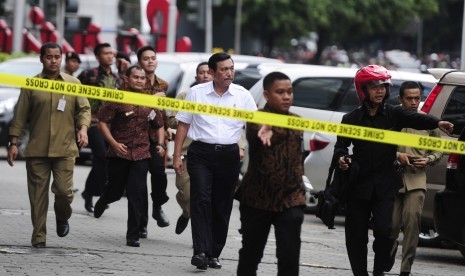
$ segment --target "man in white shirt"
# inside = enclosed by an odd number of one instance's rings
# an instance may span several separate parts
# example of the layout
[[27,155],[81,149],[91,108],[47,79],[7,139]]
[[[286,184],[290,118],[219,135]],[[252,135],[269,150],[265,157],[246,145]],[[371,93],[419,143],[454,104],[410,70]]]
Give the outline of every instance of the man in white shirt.
[[[179,112],[176,117],[178,124],[173,157],[173,166],[177,174],[182,174],[184,169],[181,157],[182,145],[187,135],[193,140],[188,150],[187,157],[187,164],[188,172],[191,178],[191,220],[194,254],[190,263],[200,269],[215,268],[222,268],[219,258],[226,241],[234,193],[238,178],[240,166],[240,159],[238,142],[240,138],[245,122],[222,117]],[[255,111],[257,108],[252,96],[245,88],[232,83],[234,76],[234,63],[230,55],[223,53],[216,53],[209,58],[208,65],[213,81],[194,86],[189,90],[185,100],[195,102],[245,110]]]

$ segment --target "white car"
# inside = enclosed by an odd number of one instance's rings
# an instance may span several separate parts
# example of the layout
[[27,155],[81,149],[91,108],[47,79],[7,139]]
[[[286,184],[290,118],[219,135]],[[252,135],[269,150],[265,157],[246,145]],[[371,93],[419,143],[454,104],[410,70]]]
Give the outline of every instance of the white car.
[[[207,62],[212,53],[187,53],[178,52],[174,53],[157,53],[158,66],[156,72],[157,76],[163,79],[169,83],[169,88],[167,92],[167,97],[175,97],[179,93],[188,90],[195,81],[196,69],[197,65],[201,62]],[[267,63],[279,64],[283,62],[276,59],[244,55],[235,55],[231,55],[234,62],[235,72],[235,78],[234,83],[241,85],[248,89],[257,81],[262,77],[255,68],[260,64]]]
[[[357,69],[325,66],[293,64],[272,65],[264,64],[257,68],[263,76],[272,71],[279,71],[289,76],[293,84],[294,100],[290,111],[306,118],[317,120],[340,123],[343,115],[359,106],[359,101],[355,91],[354,78]],[[312,194],[324,189],[336,136],[323,133],[317,133],[304,131],[303,148],[306,154],[311,153],[304,162],[305,173],[313,189]],[[435,78],[429,74],[395,71],[390,71],[392,78],[391,94],[388,103],[398,104],[397,100],[398,90],[403,81],[418,81],[423,88],[423,100],[427,96],[436,82]],[[263,78],[250,89],[259,109],[267,103],[263,96]],[[243,175],[247,169],[248,161],[247,153],[241,169]],[[317,202],[312,199],[313,204]]]

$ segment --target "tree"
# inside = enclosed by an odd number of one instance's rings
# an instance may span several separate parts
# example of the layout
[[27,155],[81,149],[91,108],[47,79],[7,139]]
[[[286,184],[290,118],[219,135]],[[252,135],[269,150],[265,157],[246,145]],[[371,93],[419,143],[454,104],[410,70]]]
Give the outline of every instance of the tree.
[[[339,44],[344,41],[350,44],[363,46],[364,40],[375,35],[382,36],[388,36],[400,31],[417,18],[427,18],[437,13],[439,9],[438,0],[244,0],[243,19],[243,33],[247,33],[254,37],[258,37],[269,51],[277,45],[288,45],[291,39],[305,35],[310,31],[316,31],[319,36],[319,49],[324,45]],[[222,7],[217,10],[219,15],[232,12],[236,0],[224,0]]]

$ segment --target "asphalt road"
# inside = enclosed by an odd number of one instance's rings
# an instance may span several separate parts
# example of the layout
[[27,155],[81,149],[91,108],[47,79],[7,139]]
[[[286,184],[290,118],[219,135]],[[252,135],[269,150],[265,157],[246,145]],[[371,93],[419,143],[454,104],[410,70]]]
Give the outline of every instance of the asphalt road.
[[[27,192],[25,165],[24,161],[17,161],[12,169],[5,161],[4,150],[0,150],[0,227],[0,275],[174,275],[195,275],[199,273],[221,275],[235,275],[239,250],[241,245],[238,203],[234,203],[227,243],[221,257],[223,268],[219,270],[200,271],[191,266],[192,247],[190,227],[179,236],[174,233],[175,223],[181,212],[175,200],[174,172],[167,169],[169,184],[168,192],[171,199],[164,208],[171,221],[171,226],[164,228],[157,227],[154,219],[149,222],[148,238],[141,241],[141,248],[133,248],[125,245],[125,240],[127,213],[127,202],[125,198],[111,205],[100,219],[96,219],[85,211],[81,194],[90,166],[77,166],[75,170],[75,188],[79,189],[73,203],[73,215],[70,221],[70,234],[64,238],[57,237],[55,230],[55,222],[53,208],[53,199],[51,195],[48,218],[47,248],[44,250],[32,249],[30,245],[30,237],[32,230]],[[336,218],[336,230],[329,230],[312,215],[307,214],[303,225],[300,270],[300,275],[351,275],[350,268],[345,247],[343,217]],[[456,249],[418,248],[418,255],[413,268],[414,275],[435,275],[448,276],[464,275],[465,261]],[[273,231],[269,237],[263,260],[259,267],[258,275],[276,275],[275,241]],[[396,264],[389,275],[398,275],[401,249],[399,248]],[[373,254],[371,250],[372,237],[370,237],[369,269],[373,264]]]

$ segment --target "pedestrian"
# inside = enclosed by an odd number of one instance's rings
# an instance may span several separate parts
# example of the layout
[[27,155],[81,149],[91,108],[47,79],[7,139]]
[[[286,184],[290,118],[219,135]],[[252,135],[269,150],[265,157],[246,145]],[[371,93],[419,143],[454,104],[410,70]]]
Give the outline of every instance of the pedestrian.
[[[18,153],[17,143],[23,129],[28,128],[29,132],[29,139],[25,151],[29,198],[31,209],[31,216],[33,227],[31,242],[34,248],[46,248],[46,225],[49,197],[49,191],[51,174],[53,174],[52,191],[55,195],[54,209],[56,218],[56,232],[59,237],[65,237],[69,232],[69,219],[72,213],[71,203],[74,196],[72,191],[73,185],[73,175],[75,159],[79,154],[77,145],[84,147],[88,145],[87,131],[90,121],[90,106],[87,98],[45,92],[31,89],[22,88],[18,99],[9,133],[8,155],[7,159],[10,166],[13,165]],[[40,52],[40,60],[43,65],[42,72],[34,77],[38,78],[80,84],[79,80],[60,71],[62,56],[62,48],[58,44],[49,42],[42,45]]]
[[[165,172],[164,156],[157,154],[162,147],[164,152],[166,150],[165,139],[165,132],[164,128],[154,129],[151,128],[149,133],[150,137],[150,150],[152,157],[150,160],[149,169],[151,176],[152,217],[156,220],[159,227],[166,227],[170,225],[169,220],[162,208],[162,205],[166,203],[169,199],[166,191],[167,187],[167,176]],[[158,63],[155,49],[151,46],[144,46],[137,50],[138,63],[143,68],[146,73],[147,78],[143,93],[149,94],[165,98],[168,87],[168,83],[156,75],[156,71]],[[141,224],[141,237],[146,238],[147,236],[148,214],[148,206]],[[164,113],[157,110],[157,114],[161,114],[158,116],[163,116],[163,120],[166,120]]]
[[[240,201],[240,213],[242,241],[242,247],[239,251],[239,261],[236,275],[256,275],[258,266],[263,256],[263,252],[267,241],[271,226],[274,226],[276,241],[276,254],[278,261],[278,275],[299,275],[299,262],[301,241],[300,237],[305,205],[305,191],[302,177],[304,173],[302,161],[302,149],[303,131],[262,125],[248,122],[246,128],[246,135],[249,147],[249,154],[250,158],[247,171],[236,194],[236,198]],[[293,101],[292,84],[288,76],[280,72],[271,72],[263,78],[264,97],[267,102],[261,111],[292,116],[298,116],[288,111]]]
[[[428,150],[404,146],[399,146],[397,150],[397,159],[403,166],[403,186],[398,192],[395,198],[393,217],[393,228],[391,234],[392,239],[397,240],[401,229],[403,234],[402,247],[402,261],[400,269],[400,276],[406,276],[410,275],[412,265],[415,258],[421,227],[421,215],[425,198],[426,186],[426,174],[425,169],[427,165],[432,166],[438,163],[443,154],[439,151]],[[398,99],[404,108],[421,113],[418,109],[421,101],[421,88],[417,82],[409,81],[405,81],[400,87]],[[440,133],[438,129],[430,130],[419,130],[408,128],[403,128],[402,132],[434,137],[440,138]],[[395,243],[396,248],[399,243]]]
[[[98,219],[106,209],[106,205],[121,199],[125,190],[128,202],[128,225],[126,237],[126,245],[139,248],[139,230],[147,200],[147,175],[149,163],[151,156],[149,150],[150,143],[148,133],[149,124],[156,128],[163,127],[163,121],[156,118],[154,110],[148,107],[111,102],[105,102],[98,114],[99,128],[110,146],[107,152],[108,164],[108,184],[95,206],[94,215]],[[126,73],[126,82],[129,91],[141,93],[144,88],[146,77],[144,70],[137,65],[129,67]],[[160,154],[165,155],[162,148]]]
[[[191,182],[190,197],[191,224],[193,243],[193,256],[190,263],[200,269],[215,268],[222,268],[219,258],[226,242],[234,192],[238,179],[240,167],[240,156],[238,143],[245,124],[243,121],[201,114],[194,114],[182,111],[177,114],[175,118],[179,121],[175,140],[175,146],[173,158],[173,166],[177,174],[182,174],[184,170],[181,151],[186,135],[193,140],[187,151],[187,167]],[[233,84],[234,74],[234,63],[230,55],[223,52],[214,54],[209,58],[208,65],[214,81],[194,86],[189,90],[185,100],[205,104],[209,104],[231,108],[254,111],[257,109],[250,92],[241,86]]]
[[[179,217],[176,224],[175,233],[180,234],[184,231],[188,224],[190,219],[190,179],[189,174],[186,172],[181,175],[176,174],[176,186],[178,190],[176,197],[178,203],[182,210],[182,213]],[[197,65],[196,71],[195,82],[192,86],[202,83],[210,82],[212,78],[209,71],[208,62],[202,62]],[[169,141],[173,139],[178,122],[175,118],[177,112],[173,111],[171,115],[168,119],[168,125],[167,132]],[[187,150],[192,141],[190,138],[186,137],[181,150],[183,166],[186,168],[187,154]],[[176,96],[177,99],[184,100],[187,94],[187,91],[183,91]]]
[[[96,99],[89,99],[91,106],[92,115],[91,120],[91,126],[88,131],[89,141],[89,146],[92,151],[92,167],[87,178],[84,191],[82,193],[85,203],[84,208],[91,213],[94,211],[93,200],[93,196],[101,196],[104,187],[107,181],[107,165],[105,155],[107,149],[107,145],[103,136],[98,127],[98,120],[96,115],[103,102]],[[120,89],[120,79],[118,74],[112,71],[111,67],[113,63],[114,55],[111,45],[107,43],[96,44],[94,52],[96,58],[99,63],[98,67],[87,69],[80,73],[78,77],[82,84],[107,88],[116,89]]]
[[73,76],[76,71],[78,71],[80,66],[81,62],[80,58],[78,54],[74,52],[67,52],[65,56],[65,63],[64,72],[72,76]]
[[[401,185],[396,179],[395,165],[397,145],[394,145],[338,136],[333,155],[339,160],[339,168],[344,171],[348,170],[352,159],[359,164],[359,170],[356,182],[350,187],[347,200],[345,226],[346,246],[353,274],[357,276],[362,275],[368,275],[367,268],[367,251],[369,223],[371,218],[374,238],[373,247],[375,255],[374,262],[373,275],[383,275],[392,268],[396,254],[391,252],[395,241],[391,238],[393,206],[397,192]],[[434,129],[438,127],[445,132],[451,132],[454,125],[446,121],[440,121],[434,117],[407,110],[399,106],[395,107],[384,102],[389,98],[390,91],[391,75],[383,66],[369,65],[360,69],[355,76],[355,88],[362,105],[354,110],[344,115],[341,123],[346,124],[395,131],[408,127],[418,129]],[[350,144],[353,145],[353,157],[345,161]]]

